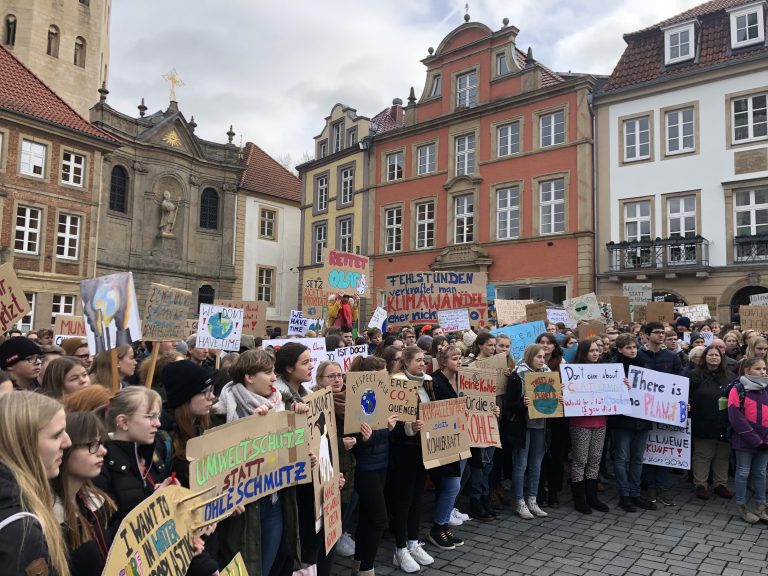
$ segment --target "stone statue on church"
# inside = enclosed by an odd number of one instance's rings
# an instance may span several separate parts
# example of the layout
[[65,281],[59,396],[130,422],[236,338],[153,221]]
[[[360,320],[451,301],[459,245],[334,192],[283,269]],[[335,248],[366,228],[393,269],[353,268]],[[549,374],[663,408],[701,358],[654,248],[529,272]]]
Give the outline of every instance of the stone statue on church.
[[171,200],[171,194],[167,189],[163,193],[163,199],[161,203],[161,210],[160,231],[162,236],[172,236],[178,209],[177,205]]

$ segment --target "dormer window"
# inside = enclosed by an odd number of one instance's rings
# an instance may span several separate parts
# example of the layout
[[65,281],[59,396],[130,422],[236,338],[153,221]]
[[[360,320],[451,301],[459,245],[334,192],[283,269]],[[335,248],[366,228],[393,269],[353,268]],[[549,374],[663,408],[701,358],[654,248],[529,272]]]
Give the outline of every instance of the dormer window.
[[665,30],[665,64],[667,65],[694,59],[695,51],[694,22],[688,22]]
[[731,48],[735,49],[759,43],[764,43],[765,36],[764,3],[758,3],[739,7],[730,11]]
[[441,75],[437,74],[433,76],[431,88],[429,95],[430,98],[437,97],[441,96]]
[[504,52],[496,54],[496,75],[501,76],[509,73],[509,68],[506,57]]

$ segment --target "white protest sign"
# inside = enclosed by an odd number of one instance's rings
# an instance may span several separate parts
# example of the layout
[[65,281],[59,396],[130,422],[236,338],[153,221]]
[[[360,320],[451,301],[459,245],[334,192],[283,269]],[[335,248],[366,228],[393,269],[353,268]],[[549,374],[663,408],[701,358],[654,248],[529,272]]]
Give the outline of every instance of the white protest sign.
[[368,324],[368,328],[377,328],[382,329],[385,321],[387,317],[387,313],[386,309],[381,307],[377,307],[374,312]]
[[290,316],[287,334],[289,336],[297,335],[304,336],[309,328],[311,318],[304,318],[301,310],[292,310]]
[[202,348],[216,349],[234,351],[239,351],[243,325],[243,309],[201,303],[200,308],[196,346]]
[[262,344],[263,348],[272,347],[276,351],[288,343],[298,343],[303,345],[309,349],[312,363],[314,367],[312,374],[312,381],[305,383],[305,388],[310,389],[316,384],[316,369],[321,362],[328,359],[326,351],[325,338],[292,338],[290,339],[284,339],[264,340]]
[[750,295],[750,305],[755,306],[768,306],[768,293],[763,293],[759,294]]
[[595,293],[589,293],[572,298],[564,300],[563,306],[573,321],[578,322],[584,320],[602,320],[601,310]]
[[497,299],[493,302],[496,309],[497,320],[499,325],[520,323],[526,321],[526,305],[533,303],[533,300],[509,300]]
[[623,286],[623,295],[628,298],[631,305],[643,305],[652,300],[652,283],[625,283]]
[[710,318],[710,313],[708,305],[704,304],[698,304],[700,305],[684,306],[677,307],[677,312],[682,316],[684,316],[695,322],[705,321]]
[[649,432],[642,463],[653,465],[689,470],[691,466],[691,432],[689,419],[684,427],[671,426],[654,422],[653,427]]
[[559,323],[563,323],[567,328],[574,329],[577,327],[577,323],[572,320],[568,314],[566,310],[562,309],[554,308],[547,308],[546,310],[547,318],[548,322],[556,324]]
[[368,346],[364,344],[355,346],[339,348],[333,351],[326,351],[328,361],[334,361],[340,364],[343,373],[347,373],[353,360],[357,357],[368,357]]
[[688,419],[687,408],[689,389],[689,382],[688,378],[671,374],[663,373],[635,366],[629,366],[630,395],[632,400],[632,416],[637,418],[674,426],[683,426]]
[[466,309],[446,310],[437,310],[438,322],[445,332],[451,332],[461,330],[470,330],[469,315],[469,311]]
[[624,370],[622,364],[567,364],[560,366],[565,416],[587,416],[631,414],[632,408],[629,392],[624,382]]
[[[704,346],[708,346],[712,344],[715,336],[713,332],[702,332],[698,334],[704,341]],[[683,340],[686,344],[690,344],[691,333],[688,332],[683,334]]]

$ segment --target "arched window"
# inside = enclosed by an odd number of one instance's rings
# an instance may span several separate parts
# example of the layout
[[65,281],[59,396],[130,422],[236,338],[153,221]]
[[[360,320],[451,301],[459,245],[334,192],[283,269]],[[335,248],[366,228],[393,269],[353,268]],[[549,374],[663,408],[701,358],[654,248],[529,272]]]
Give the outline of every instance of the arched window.
[[127,197],[128,175],[125,169],[121,166],[116,166],[112,169],[109,200],[109,209],[116,212],[127,213]]
[[16,17],[13,15],[7,15],[4,21],[3,42],[6,46],[11,46],[15,45],[15,41],[17,21]]
[[213,304],[215,296],[215,290],[212,286],[208,285],[204,285],[199,288],[198,293],[198,311],[201,304]]
[[85,68],[86,62],[86,43],[85,39],[81,37],[77,37],[75,41],[74,54],[74,64],[79,67]]
[[203,228],[216,230],[218,227],[219,197],[217,192],[211,188],[207,188],[202,192],[200,206],[200,227]]
[[59,55],[59,43],[60,35],[58,27],[54,25],[50,25],[48,33],[47,48],[47,54],[57,59]]

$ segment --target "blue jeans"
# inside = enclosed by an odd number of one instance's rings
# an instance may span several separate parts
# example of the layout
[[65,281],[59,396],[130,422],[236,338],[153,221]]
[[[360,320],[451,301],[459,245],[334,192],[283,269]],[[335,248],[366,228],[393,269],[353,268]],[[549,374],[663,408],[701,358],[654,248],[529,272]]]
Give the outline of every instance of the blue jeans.
[[260,499],[259,504],[261,539],[261,554],[262,574],[269,574],[278,552],[283,535],[283,523],[282,498],[278,493],[278,498],[276,503],[272,503],[272,496],[270,495]]
[[614,429],[612,438],[614,453],[614,468],[617,485],[620,496],[640,497],[640,486],[643,470],[643,458],[649,430]]
[[749,452],[737,450],[735,452],[736,457],[735,482],[736,502],[741,504],[746,502],[746,497],[748,480],[751,472],[754,480],[755,500],[759,503],[766,502],[766,468],[768,465],[768,451]]
[[663,466],[650,465],[646,464],[643,466],[642,479],[648,489],[665,490],[669,488],[671,484],[670,477],[670,469]]
[[513,480],[516,500],[520,500],[524,498],[524,485],[526,469],[528,473],[529,491],[529,496],[537,496],[538,492],[541,464],[544,455],[545,447],[545,428],[539,429],[527,429],[525,447],[521,448],[515,448],[513,452],[514,463],[513,472]]
[[438,525],[444,525],[448,523],[452,511],[454,507],[456,498],[460,490],[461,479],[466,465],[467,460],[460,460],[460,475],[455,477],[443,476],[439,476],[435,478],[436,497],[436,505],[434,515],[434,523]]
[[489,479],[493,468],[493,458],[495,447],[479,448],[482,461],[482,467],[474,467],[470,466],[470,498],[477,499],[490,495]]

